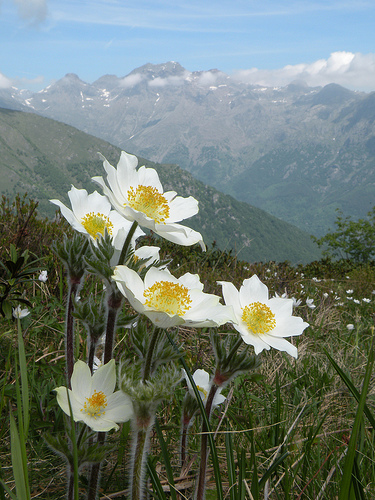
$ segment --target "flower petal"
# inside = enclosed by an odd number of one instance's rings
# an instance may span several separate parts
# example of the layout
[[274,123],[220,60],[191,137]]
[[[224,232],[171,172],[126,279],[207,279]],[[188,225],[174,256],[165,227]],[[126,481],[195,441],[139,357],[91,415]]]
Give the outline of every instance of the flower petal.
[[107,407],[105,413],[105,419],[112,420],[118,423],[127,421],[133,417],[133,407],[131,399],[127,395],[120,391],[116,391],[107,398]]
[[86,363],[80,360],[78,360],[74,365],[73,371],[71,379],[71,383],[72,391],[78,401],[85,401],[86,398],[91,396],[92,388],[92,380],[91,373],[90,369]]
[[99,367],[94,373],[92,377],[92,391],[103,392],[107,398],[112,394],[115,388],[116,382],[116,371],[114,358],[107,363]]

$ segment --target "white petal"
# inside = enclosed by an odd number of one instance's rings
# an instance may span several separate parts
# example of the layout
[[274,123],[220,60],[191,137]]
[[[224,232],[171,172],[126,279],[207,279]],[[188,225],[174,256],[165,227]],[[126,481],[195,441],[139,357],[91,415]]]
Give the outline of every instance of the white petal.
[[60,209],[62,215],[73,228],[74,229],[80,232],[83,232],[87,234],[87,232],[82,225],[77,219],[71,210],[67,207],[60,201],[55,199],[51,199],[50,202],[58,206]]
[[260,302],[264,303],[268,301],[268,290],[267,286],[260,281],[257,275],[253,275],[251,278],[245,279],[239,291],[240,303],[242,307],[246,307],[249,303],[256,302]]
[[156,188],[159,193],[163,193],[163,188],[156,170],[152,168],[146,168],[145,166],[141,166],[138,170],[138,181],[139,185],[147,186],[151,186],[155,188]]
[[265,334],[265,341],[272,347],[281,351],[286,351],[287,353],[295,358],[297,358],[298,355],[297,348],[285,339],[283,338],[277,338],[270,335]]
[[217,283],[222,285],[222,291],[225,303],[229,306],[233,306],[234,313],[237,319],[237,322],[242,315],[242,309],[239,297],[239,293],[235,286],[231,282],[219,281]]
[[199,210],[198,201],[193,197],[184,198],[180,196],[176,196],[169,204],[170,208],[170,214],[166,222],[178,222],[185,219],[189,218],[197,214]]
[[91,396],[92,388],[92,380],[91,373],[90,369],[86,363],[78,359],[74,365],[73,371],[71,379],[71,383],[72,391],[78,401],[85,401],[85,398]]
[[143,313],[157,326],[164,329],[170,328],[184,324],[185,322],[183,318],[177,315],[171,316],[166,313],[158,311],[149,310],[145,309]]
[[219,392],[221,390],[218,390],[215,395],[214,398],[213,402],[213,406],[217,406],[222,403],[226,400],[226,397],[224,396]]
[[131,399],[125,394],[120,391],[116,391],[107,398],[107,407],[104,415],[106,419],[119,423],[127,421],[133,417],[133,407]]
[[143,281],[137,273],[126,266],[120,265],[122,266],[117,266],[114,270],[114,274],[112,277],[116,282],[121,292],[126,296],[126,290],[129,290],[139,301],[144,302],[144,293],[145,287]]
[[199,243],[204,252],[206,248],[201,234],[198,232],[185,226],[178,224],[173,224],[169,223],[164,225],[160,224],[155,225],[154,231],[159,235],[171,242],[185,246],[190,246]]
[[201,291],[203,291],[203,285],[200,281],[200,278],[198,274],[185,273],[184,275],[179,278],[180,283],[181,283],[185,286],[190,289],[197,289]]
[[197,386],[199,386],[207,391],[210,389],[210,384],[209,382],[210,376],[208,372],[202,369],[198,369],[194,372],[193,377],[194,381]]
[[70,410],[68,398],[69,393],[70,404],[72,409],[72,413],[74,421],[78,421],[82,420],[82,412],[79,412],[83,406],[81,402],[76,399],[72,391],[69,389],[67,395],[67,388],[62,386],[55,389],[58,403],[62,410],[69,416],[71,415]]
[[116,383],[116,371],[114,358],[105,364],[101,366],[97,369],[92,377],[92,391],[96,390],[98,392],[102,391],[106,397],[113,393]]
[[113,429],[117,430],[119,427],[115,422],[106,419],[105,416],[106,415],[95,418],[87,414],[82,412],[83,413],[82,420],[84,422],[93,430],[96,432],[107,432]]

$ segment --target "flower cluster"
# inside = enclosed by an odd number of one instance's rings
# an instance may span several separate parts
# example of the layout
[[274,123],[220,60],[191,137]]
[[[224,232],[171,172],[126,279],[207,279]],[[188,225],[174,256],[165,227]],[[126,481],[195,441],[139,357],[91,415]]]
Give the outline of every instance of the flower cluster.
[[[254,369],[258,365],[256,356],[249,355],[248,346],[252,346],[256,355],[272,347],[297,358],[297,348],[285,338],[300,336],[308,325],[299,317],[293,316],[293,308],[301,303],[285,294],[270,298],[268,288],[256,275],[244,280],[239,290],[230,282],[220,281],[224,301],[217,295],[204,292],[199,276],[188,272],[177,278],[159,260],[159,247],[137,247],[137,239],[145,234],[141,228],[151,231],[171,242],[186,246],[198,244],[205,250],[202,234],[179,223],[198,212],[198,201],[191,196],[183,198],[173,191],[164,191],[156,170],[142,166],[137,170],[138,161],[135,156],[122,152],[116,169],[102,156],[106,177],[93,177],[93,181],[102,188],[103,195],[72,187],[68,194],[71,204],[71,209],[58,200],[51,200],[74,229],[82,235],[61,246],[61,256],[67,266],[70,283],[66,337],[67,386],[56,387],[57,401],[63,411],[74,419],[101,433],[118,428],[118,423],[133,419],[133,467],[139,468],[131,471],[131,498],[140,498],[148,435],[153,424],[157,405],[164,399],[170,397],[182,376],[175,363],[180,357],[172,336],[165,330],[176,327],[211,328],[210,335],[216,360],[215,372],[211,376],[203,370],[196,370],[192,377],[184,372],[188,388],[185,399],[185,415],[182,441],[186,444],[188,428],[202,403],[209,419],[212,410],[226,399],[220,392],[237,374]],[[119,390],[115,392],[116,374],[113,353],[117,319],[124,298],[139,315],[130,322],[130,338],[138,357],[121,362]],[[91,299],[76,305],[82,280],[87,270],[104,280],[107,304],[94,307]],[[88,332],[88,362],[74,361],[74,332],[72,311],[75,307],[74,316],[83,322]],[[105,337],[103,363],[95,368],[96,350],[101,337]],[[214,329],[229,323],[239,333],[219,335]],[[201,456],[206,456],[207,438],[203,436]],[[27,313],[15,309],[15,317],[23,317]],[[48,279],[45,271],[38,277],[43,283]],[[313,300],[307,299],[307,307],[314,308]],[[208,460],[202,459],[201,467],[205,468]],[[205,477],[205,472],[201,471],[199,478]]]
[[[221,281],[224,303],[219,296],[204,292],[198,275],[187,273],[178,278],[174,277],[166,267],[159,266],[159,247],[137,247],[137,239],[145,233],[139,227],[152,231],[171,242],[186,246],[198,243],[205,250],[202,235],[179,222],[198,213],[198,201],[191,196],[183,199],[173,191],[164,191],[156,170],[143,166],[137,169],[138,161],[135,156],[122,152],[116,169],[102,156],[106,180],[101,177],[93,177],[93,181],[103,189],[103,196],[96,191],[90,194],[84,189],[71,188],[68,194],[71,205],[70,209],[58,200],[50,200],[60,208],[62,214],[76,231],[86,236],[96,256],[104,242],[109,240],[112,247],[109,260],[111,277],[109,294],[112,305],[116,292],[126,299],[136,312],[148,318],[156,327],[151,340],[141,339],[137,345],[140,353],[144,349],[161,349],[157,331],[182,325],[196,328],[209,327],[214,328],[229,323],[238,331],[244,343],[254,347],[255,355],[272,347],[286,352],[296,358],[298,349],[284,338],[300,335],[308,325],[301,318],[293,316],[293,309],[298,303],[286,295],[269,298],[268,289],[255,275],[245,280],[238,291],[232,283]],[[71,363],[69,389],[63,386],[56,389],[58,403],[66,414],[72,413],[74,420],[83,422],[96,431],[107,431],[117,427],[117,423],[131,418],[136,405],[124,392],[124,375],[121,384],[122,391],[114,392],[116,381],[114,360],[108,361],[108,352],[105,364],[94,370],[95,351],[90,366],[82,361]],[[197,370],[193,376],[204,404],[210,391],[215,391],[209,404],[214,407],[225,400],[215,379],[202,370]],[[134,386],[148,388],[156,384],[155,372],[158,361],[152,361],[152,353],[143,352],[142,356],[148,366],[139,369],[134,364],[133,373],[127,376],[139,380]],[[160,380],[174,380],[175,376],[163,371]],[[45,282],[47,275],[43,272],[38,279]],[[187,378],[189,392],[193,395],[191,384]],[[160,351],[161,358],[170,356]],[[22,311],[15,311],[18,316],[22,316]],[[141,260],[141,265],[136,265],[137,260]]]

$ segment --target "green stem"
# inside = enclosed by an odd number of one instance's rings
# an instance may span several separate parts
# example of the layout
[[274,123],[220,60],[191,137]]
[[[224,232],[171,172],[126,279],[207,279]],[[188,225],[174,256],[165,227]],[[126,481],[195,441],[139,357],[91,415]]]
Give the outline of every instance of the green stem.
[[67,384],[70,389],[71,387],[71,377],[73,372],[74,364],[74,319],[73,314],[74,308],[74,304],[78,288],[80,284],[80,280],[76,281],[77,280],[70,279],[68,294],[68,298],[66,318],[65,346],[66,364],[66,368]]
[[138,226],[138,222],[134,221],[130,229],[125,241],[119,258],[118,265],[123,265],[125,261],[128,249],[131,242],[131,240]]
[[123,298],[122,294],[114,288],[113,284],[113,288],[110,292],[108,299],[108,309],[106,329],[106,334],[104,350],[104,364],[108,363],[112,359],[117,318],[122,304]]
[[143,382],[144,382],[149,379],[151,372],[151,370],[153,354],[157,340],[159,334],[161,330],[159,328],[155,327],[154,328],[147,354],[145,361],[144,371],[143,376]]
[[30,416],[29,411],[29,391],[28,387],[27,366],[25,348],[22,334],[21,321],[19,317],[17,319],[18,342],[19,360],[21,380],[21,390],[23,421],[23,429],[25,441],[27,438],[29,423]]
[[[201,447],[200,460],[200,467],[197,487],[196,491],[195,500],[204,500],[205,496],[206,482],[206,476],[208,457],[209,453],[208,448],[208,434],[209,430],[206,424],[205,420],[203,420],[202,427]],[[206,411],[207,419],[209,420],[211,413],[213,401],[218,388],[215,384],[213,384],[208,395],[205,409]]]

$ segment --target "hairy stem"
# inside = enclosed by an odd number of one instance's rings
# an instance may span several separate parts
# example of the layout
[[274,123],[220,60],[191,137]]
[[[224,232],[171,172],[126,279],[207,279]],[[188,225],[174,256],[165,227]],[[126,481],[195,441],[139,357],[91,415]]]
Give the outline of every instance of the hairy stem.
[[131,489],[130,500],[144,500],[144,491],[145,469],[144,464],[148,446],[150,429],[151,425],[146,428],[141,426],[136,429],[134,433],[134,439],[133,444],[134,454],[131,475]]
[[[195,500],[204,500],[205,496],[206,480],[206,476],[208,457],[209,453],[208,448],[208,429],[204,420],[203,419],[202,428],[201,448],[200,457],[200,467],[195,497]],[[213,401],[218,388],[215,384],[213,384],[208,395],[206,405],[205,407],[208,420],[210,417]]]
[[73,314],[76,295],[80,285],[80,280],[75,280],[71,278],[69,284],[67,303],[66,321],[65,344],[66,368],[67,384],[70,389],[71,387],[71,377],[73,372],[74,364],[74,319]]

